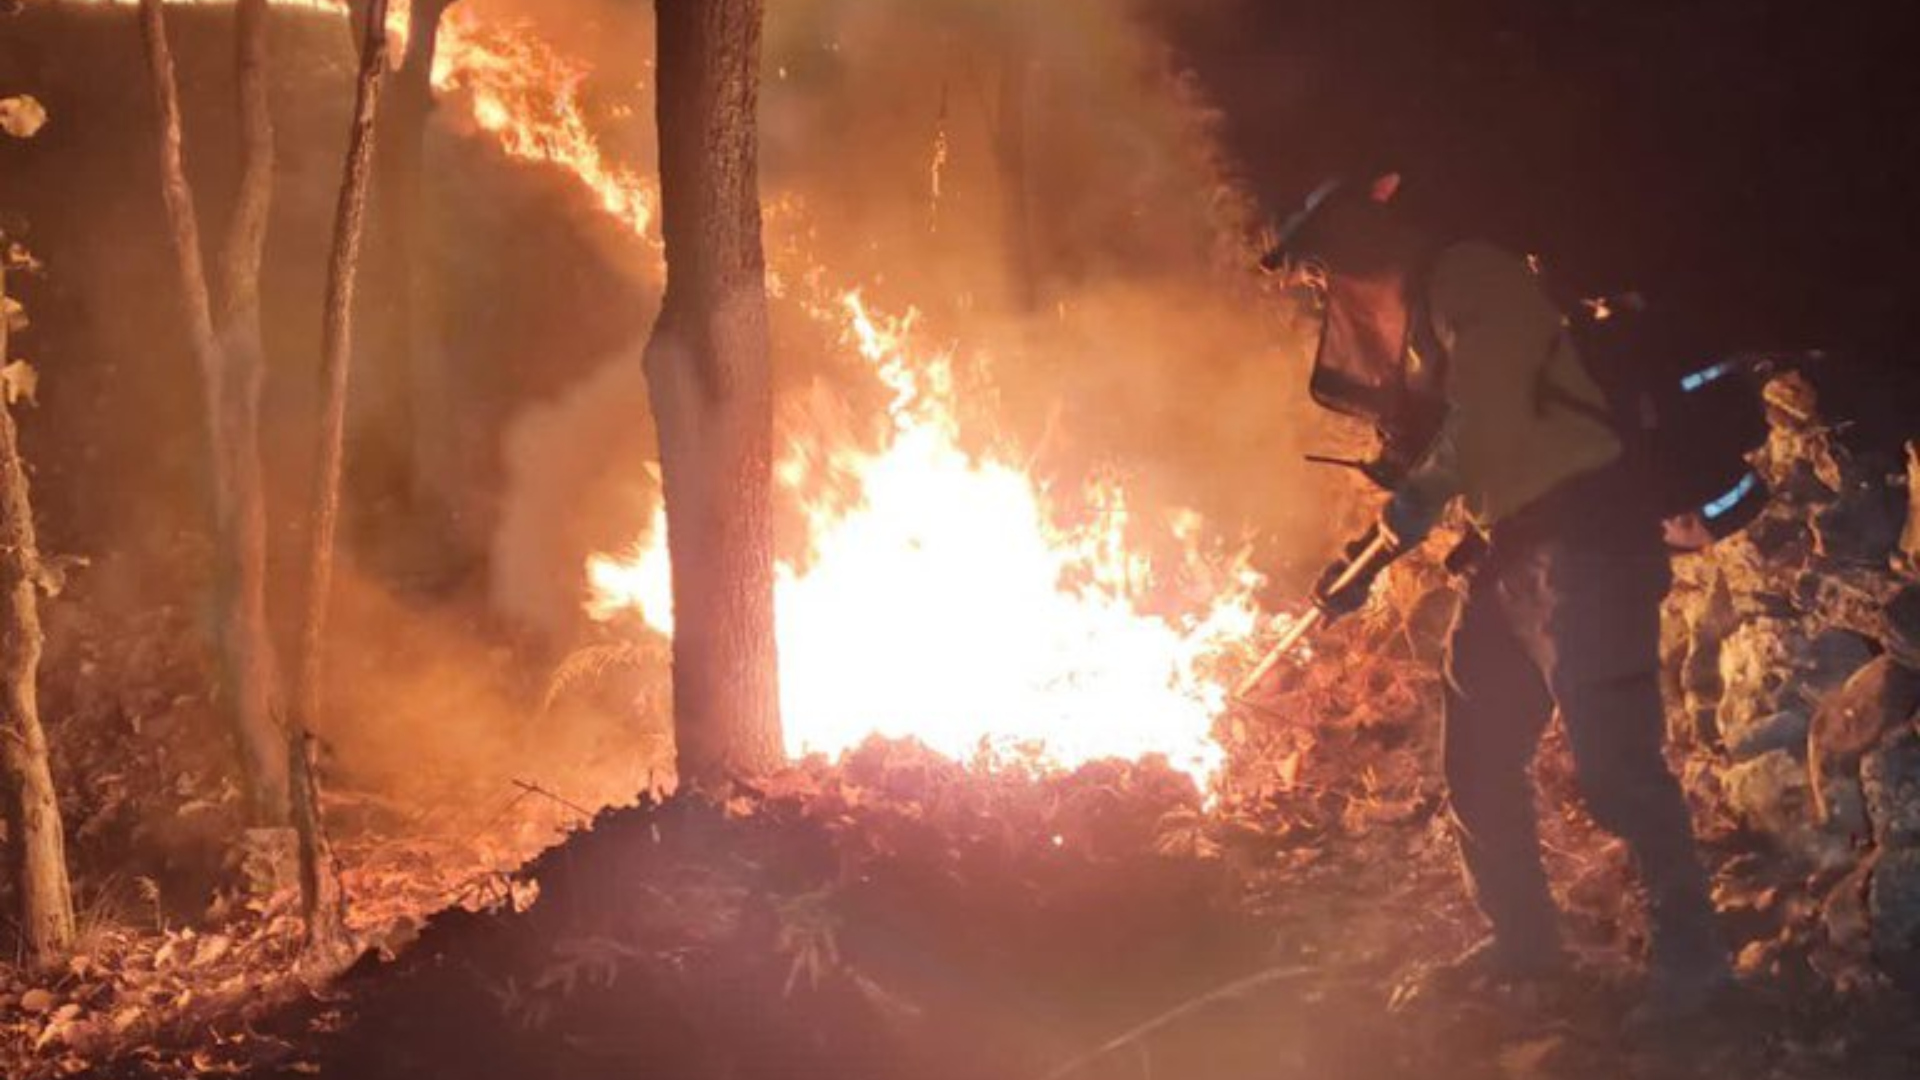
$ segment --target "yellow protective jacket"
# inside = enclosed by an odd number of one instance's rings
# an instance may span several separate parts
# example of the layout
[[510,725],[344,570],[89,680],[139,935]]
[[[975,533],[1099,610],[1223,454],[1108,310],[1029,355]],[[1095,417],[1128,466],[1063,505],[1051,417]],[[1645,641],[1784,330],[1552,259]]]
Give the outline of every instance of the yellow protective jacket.
[[1603,420],[1606,397],[1582,364],[1560,312],[1546,295],[1538,276],[1524,259],[1485,242],[1464,242],[1442,250],[1427,277],[1426,312],[1444,360],[1440,372],[1441,390],[1449,411],[1434,449],[1389,501],[1386,526],[1407,543],[1419,542],[1449,500],[1458,495],[1472,523],[1484,530],[1535,502],[1568,480],[1615,462],[1623,452],[1622,442]]

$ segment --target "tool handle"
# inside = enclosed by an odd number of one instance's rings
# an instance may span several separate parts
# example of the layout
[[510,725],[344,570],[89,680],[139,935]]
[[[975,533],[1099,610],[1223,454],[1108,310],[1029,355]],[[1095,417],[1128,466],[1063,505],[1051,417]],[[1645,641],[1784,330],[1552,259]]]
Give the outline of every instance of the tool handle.
[[[1295,620],[1261,661],[1236,688],[1233,696],[1244,700],[1286,658],[1307,635],[1326,620],[1326,611],[1317,605]],[[1375,526],[1369,534],[1366,544],[1328,590],[1337,591],[1357,580],[1359,576],[1377,570],[1377,564],[1390,561],[1399,554],[1391,536],[1385,529]]]
[[1290,625],[1275,645],[1255,668],[1243,679],[1234,692],[1235,698],[1245,698],[1286,658],[1306,635],[1324,620],[1324,612],[1316,607],[1303,614]]

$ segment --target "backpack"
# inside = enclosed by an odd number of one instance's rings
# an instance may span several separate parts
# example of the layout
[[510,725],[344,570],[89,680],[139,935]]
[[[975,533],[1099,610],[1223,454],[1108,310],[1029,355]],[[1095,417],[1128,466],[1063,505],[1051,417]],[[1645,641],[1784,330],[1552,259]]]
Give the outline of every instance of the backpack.
[[1604,412],[1549,385],[1542,388],[1543,398],[1597,416],[1615,430],[1625,445],[1629,467],[1636,469],[1655,496],[1655,509],[1666,520],[1694,517],[1710,543],[1733,535],[1757,518],[1766,507],[1771,492],[1748,458],[1765,444],[1769,431],[1762,388],[1778,361],[1774,354],[1717,352],[1673,313],[1652,309],[1635,293],[1620,297],[1563,304],[1569,331],[1585,367],[1604,392],[1608,404]]

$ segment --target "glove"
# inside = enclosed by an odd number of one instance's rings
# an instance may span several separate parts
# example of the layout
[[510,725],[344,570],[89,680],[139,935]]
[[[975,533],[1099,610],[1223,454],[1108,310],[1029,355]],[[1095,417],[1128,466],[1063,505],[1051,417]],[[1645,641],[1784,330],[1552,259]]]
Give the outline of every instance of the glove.
[[1392,493],[1382,510],[1381,525],[1392,537],[1396,546],[1404,549],[1419,546],[1437,525],[1454,493],[1426,477],[1417,477],[1404,482]]
[[1346,579],[1355,562],[1368,552],[1380,534],[1377,527],[1347,545],[1341,556],[1328,566],[1314,586],[1312,597],[1314,605],[1321,611],[1326,622],[1330,624],[1364,606],[1380,574],[1392,560],[1391,555],[1376,556]]

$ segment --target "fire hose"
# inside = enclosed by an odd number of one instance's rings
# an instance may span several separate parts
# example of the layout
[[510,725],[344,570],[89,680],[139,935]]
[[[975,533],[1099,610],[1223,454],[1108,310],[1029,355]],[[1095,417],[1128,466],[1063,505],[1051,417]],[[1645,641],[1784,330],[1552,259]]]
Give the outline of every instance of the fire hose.
[[1349,554],[1342,569],[1337,563],[1338,573],[1331,567],[1327,576],[1315,590],[1313,607],[1291,623],[1261,661],[1239,684],[1234,693],[1235,700],[1244,700],[1286,659],[1313,630],[1331,619],[1328,600],[1363,582],[1369,583],[1404,551],[1387,531],[1376,525],[1349,547]]

